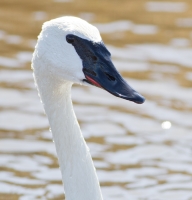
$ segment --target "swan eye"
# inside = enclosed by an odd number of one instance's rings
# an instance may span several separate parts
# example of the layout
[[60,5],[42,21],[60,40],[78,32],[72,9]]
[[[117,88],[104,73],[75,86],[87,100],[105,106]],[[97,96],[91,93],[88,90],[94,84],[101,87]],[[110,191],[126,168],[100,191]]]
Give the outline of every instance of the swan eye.
[[66,41],[71,44],[72,43],[74,42],[74,37],[71,35],[67,35],[66,37]]

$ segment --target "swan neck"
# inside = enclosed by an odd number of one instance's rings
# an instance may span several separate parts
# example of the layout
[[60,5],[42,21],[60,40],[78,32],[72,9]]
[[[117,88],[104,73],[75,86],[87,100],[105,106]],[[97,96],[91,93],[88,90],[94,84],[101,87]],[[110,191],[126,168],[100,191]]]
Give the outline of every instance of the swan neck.
[[71,97],[71,89],[72,83],[68,82],[61,83],[55,84],[50,84],[50,91],[42,92],[41,95],[45,110],[49,120],[57,153],[62,176],[62,180],[64,185],[65,195],[66,200],[76,200],[74,199],[83,200],[102,200],[102,197],[98,180],[96,173],[89,150],[85,142],[83,137],[77,120],[74,112]]

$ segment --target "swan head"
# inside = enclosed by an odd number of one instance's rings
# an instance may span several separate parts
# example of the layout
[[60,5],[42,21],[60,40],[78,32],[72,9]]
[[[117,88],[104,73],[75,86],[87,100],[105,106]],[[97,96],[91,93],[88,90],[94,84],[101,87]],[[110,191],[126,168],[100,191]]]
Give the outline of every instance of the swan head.
[[103,89],[116,96],[139,104],[145,101],[144,97],[137,92],[123,79],[114,66],[111,59],[111,55],[104,44],[99,33],[98,29],[82,19],[75,17],[67,17],[69,16],[55,19],[44,23],[41,33],[38,37],[38,41],[33,55],[32,64],[36,81],[40,77],[44,76],[57,79],[61,81],[68,81],[75,83],[86,85],[93,85]]

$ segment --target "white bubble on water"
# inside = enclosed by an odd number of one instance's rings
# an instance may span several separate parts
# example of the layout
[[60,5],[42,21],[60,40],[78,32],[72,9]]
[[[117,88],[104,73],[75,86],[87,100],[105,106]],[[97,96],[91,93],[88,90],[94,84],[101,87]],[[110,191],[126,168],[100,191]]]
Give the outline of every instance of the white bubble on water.
[[164,121],[161,125],[163,129],[170,129],[172,125],[170,121]]

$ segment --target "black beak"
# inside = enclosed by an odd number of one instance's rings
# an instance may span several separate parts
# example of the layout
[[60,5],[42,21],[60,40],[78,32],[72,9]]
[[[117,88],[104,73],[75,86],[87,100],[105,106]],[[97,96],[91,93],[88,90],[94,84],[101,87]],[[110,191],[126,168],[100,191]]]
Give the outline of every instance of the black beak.
[[84,72],[86,78],[85,81],[91,84],[104,89],[110,93],[118,97],[140,104],[144,103],[145,99],[143,96],[142,96],[131,87],[122,77],[118,72],[111,61],[107,60],[109,61],[102,62],[102,64],[98,62],[96,65],[98,66],[94,68],[94,70],[90,68],[83,68],[83,72]]
[[104,89],[110,93],[118,97],[135,102],[136,103],[140,104],[144,103],[145,99],[144,97],[137,92],[130,86],[128,84],[117,71],[112,62],[110,53],[106,48],[103,42],[98,43],[94,43],[90,41],[81,38],[77,36],[71,34],[66,36],[67,43],[71,43],[82,60],[83,66],[83,70],[85,77],[84,81],[91,84]]

